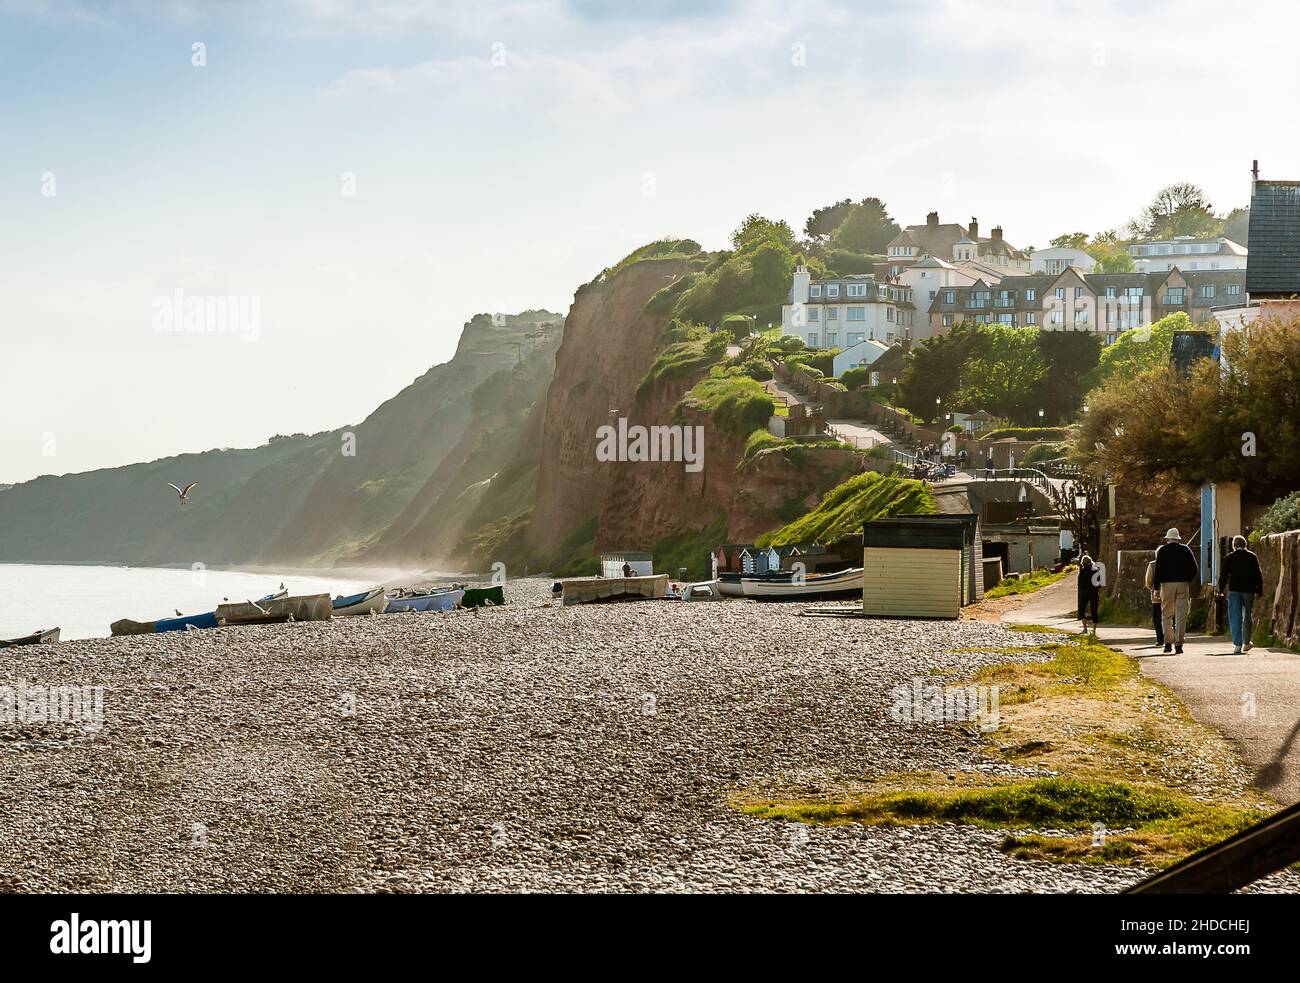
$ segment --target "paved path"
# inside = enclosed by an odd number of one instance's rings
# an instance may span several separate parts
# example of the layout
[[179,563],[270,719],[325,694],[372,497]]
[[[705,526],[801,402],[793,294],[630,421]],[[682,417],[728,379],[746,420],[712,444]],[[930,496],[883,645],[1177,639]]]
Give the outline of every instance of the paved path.
[[[1228,636],[1188,636],[1183,655],[1164,656],[1150,628],[1101,625],[1097,634],[1103,642],[1138,659],[1144,674],[1170,688],[1184,702],[1194,719],[1218,729],[1235,743],[1244,761],[1255,771],[1255,785],[1287,805],[1300,801],[1300,655],[1285,649],[1255,648],[1242,655],[1235,655]],[[1078,631],[1080,624],[1074,616],[1077,576],[1041,591],[1028,605],[1002,615],[1003,622],[1044,625]]]
[[842,419],[827,420],[828,426],[832,427],[846,442],[861,448],[869,448],[879,445],[890,445],[894,442],[889,436],[865,422]]
[[779,398],[784,397],[790,405],[799,404],[807,401],[792,389],[776,378],[768,380],[765,384],[765,388],[771,393]]

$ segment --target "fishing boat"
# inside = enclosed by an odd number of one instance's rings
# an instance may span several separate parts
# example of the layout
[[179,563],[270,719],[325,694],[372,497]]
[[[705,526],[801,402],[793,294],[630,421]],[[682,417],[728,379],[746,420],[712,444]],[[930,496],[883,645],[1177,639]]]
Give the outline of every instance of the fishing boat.
[[563,605],[568,606],[577,604],[667,598],[669,578],[666,574],[644,576],[571,578],[559,581]]
[[[219,626],[216,610],[199,614],[163,619],[152,622],[139,622],[128,619],[121,619],[110,626],[111,636],[123,636],[183,631],[194,629],[211,629]],[[260,599],[258,603],[261,604],[289,596],[287,590],[281,590]]]
[[354,595],[335,597],[332,603],[334,617],[346,617],[381,613],[386,607],[385,587],[377,586]]
[[472,586],[465,587],[460,607],[469,608],[484,606],[496,606],[505,604],[504,586],[498,585],[476,587]]
[[215,612],[218,625],[249,625],[331,620],[334,604],[328,594],[304,596],[283,596],[258,602],[247,601],[239,603],[219,605]]
[[718,588],[724,596],[777,600],[810,600],[856,594],[860,596],[863,589],[863,568],[853,568],[831,573],[796,575],[792,570],[758,575],[723,573],[719,575]]
[[0,649],[13,647],[46,644],[54,643],[59,641],[61,628],[55,627],[26,636],[8,640],[0,639]]
[[389,614],[397,613],[449,611],[459,606],[465,594],[464,590],[456,588],[444,588],[426,593],[405,593],[388,596],[384,613]]

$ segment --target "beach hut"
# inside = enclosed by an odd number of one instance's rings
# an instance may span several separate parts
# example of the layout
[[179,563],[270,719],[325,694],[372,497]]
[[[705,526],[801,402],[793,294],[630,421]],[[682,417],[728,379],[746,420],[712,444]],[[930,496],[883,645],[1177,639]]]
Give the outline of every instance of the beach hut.
[[747,548],[741,550],[739,557],[740,563],[740,572],[744,574],[751,575],[755,573],[756,563],[753,553]]
[[982,598],[984,577],[978,515],[938,515],[896,517],[869,521],[863,528],[863,611],[868,616],[957,619],[961,607]]
[[624,576],[623,571],[625,564],[632,568],[632,576],[653,576],[653,561],[652,554],[644,552],[620,551],[601,554],[601,577],[606,578],[620,578]]

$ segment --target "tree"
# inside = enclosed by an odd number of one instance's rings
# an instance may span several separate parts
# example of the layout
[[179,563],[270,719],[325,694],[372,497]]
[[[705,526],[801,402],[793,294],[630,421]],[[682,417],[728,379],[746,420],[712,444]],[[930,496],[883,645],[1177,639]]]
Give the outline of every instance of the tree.
[[1135,265],[1127,247],[1128,243],[1121,238],[1117,230],[1108,230],[1095,235],[1087,247],[1088,252],[1097,262],[1096,273],[1116,274],[1134,272]]
[[1179,312],[1167,316],[1154,324],[1128,330],[1120,334],[1114,343],[1101,351],[1095,367],[1086,380],[1088,387],[1093,388],[1109,381],[1127,380],[1148,369],[1168,363],[1171,354],[1174,331],[1192,330],[1194,326],[1187,314]]
[[922,419],[929,421],[937,419],[936,398],[951,405],[951,398],[959,384],[963,367],[968,357],[979,342],[980,327],[963,321],[946,334],[921,341],[911,350],[906,364],[899,376],[897,403]]
[[733,233],[731,239],[734,249],[742,252],[754,249],[766,241],[777,241],[788,250],[794,247],[794,235],[788,224],[784,220],[773,221],[755,213],[746,217]]
[[1248,235],[1250,211],[1249,207],[1234,208],[1224,216],[1222,230],[1220,234],[1237,243],[1244,246],[1248,244]]
[[1038,401],[1044,412],[1044,422],[1048,424],[1064,424],[1075,418],[1083,402],[1091,374],[1098,364],[1102,348],[1099,336],[1093,332],[1067,331],[1041,331],[1038,335],[1038,343],[1044,367],[1042,381],[1038,389]]
[[804,232],[808,238],[817,242],[825,242],[839,227],[853,207],[853,201],[847,198],[833,204],[815,209],[811,216],[805,221]]
[[1129,224],[1129,231],[1135,239],[1167,239],[1176,236],[1210,237],[1218,234],[1222,224],[1213,213],[1211,205],[1204,191],[1196,185],[1188,182],[1180,182],[1161,189],[1138,217]]
[[961,369],[963,384],[956,397],[957,402],[971,410],[983,409],[1019,424],[1036,423],[1040,389],[1046,370],[1039,343],[1039,329],[1034,327],[1016,328],[1000,325],[983,325],[978,332],[978,340]]
[[1089,394],[1089,409],[1080,428],[1075,454],[1096,473],[1108,468],[1120,481],[1155,487],[1174,485],[1196,487],[1208,482],[1239,482],[1250,500],[1267,502],[1300,488],[1300,318],[1260,320],[1242,329],[1222,334],[1222,362],[1207,358],[1193,365],[1189,378],[1180,377],[1167,360],[1144,368],[1129,377],[1115,376]]
[[1089,238],[1087,233],[1083,232],[1076,232],[1060,235],[1050,240],[1050,246],[1054,248],[1069,248],[1083,250],[1087,248]]
[[898,224],[890,217],[883,202],[877,198],[865,198],[851,208],[848,214],[838,226],[831,237],[832,245],[855,252],[869,254],[883,254],[886,246],[900,231]]

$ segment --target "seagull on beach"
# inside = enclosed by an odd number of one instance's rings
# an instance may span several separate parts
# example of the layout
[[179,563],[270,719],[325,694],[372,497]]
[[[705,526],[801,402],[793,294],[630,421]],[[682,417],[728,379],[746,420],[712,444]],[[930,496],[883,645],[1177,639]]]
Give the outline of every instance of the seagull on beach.
[[181,506],[188,504],[188,496],[191,491],[199,483],[195,481],[190,483],[183,489],[169,482],[168,485],[176,491],[179,497]]

